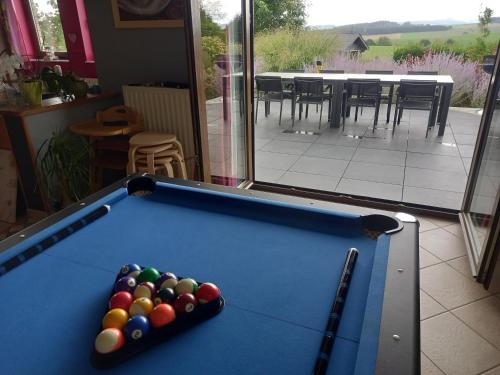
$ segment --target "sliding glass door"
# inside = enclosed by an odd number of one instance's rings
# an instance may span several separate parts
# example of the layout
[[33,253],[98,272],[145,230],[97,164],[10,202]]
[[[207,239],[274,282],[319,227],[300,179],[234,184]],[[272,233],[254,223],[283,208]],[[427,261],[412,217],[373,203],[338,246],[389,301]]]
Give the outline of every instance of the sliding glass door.
[[249,123],[251,98],[246,94],[249,48],[249,0],[236,1],[232,0],[203,0],[199,3],[191,0],[191,4],[196,3],[192,10],[192,18],[200,21],[193,23],[193,37],[194,50],[198,49],[200,53],[192,59],[197,67],[196,74],[198,85],[197,91],[201,139],[206,139],[200,143],[203,156],[204,179],[214,183],[232,186],[239,186],[249,178],[249,162],[248,153],[249,149],[247,123]]
[[461,217],[465,229],[466,237],[469,246],[471,263],[477,274],[479,281],[486,281],[494,261],[494,248],[497,240],[499,228],[498,220],[500,173],[500,77],[497,51],[496,65],[484,68],[493,70],[491,83],[479,133],[479,139],[474,154],[464,205],[464,211]]

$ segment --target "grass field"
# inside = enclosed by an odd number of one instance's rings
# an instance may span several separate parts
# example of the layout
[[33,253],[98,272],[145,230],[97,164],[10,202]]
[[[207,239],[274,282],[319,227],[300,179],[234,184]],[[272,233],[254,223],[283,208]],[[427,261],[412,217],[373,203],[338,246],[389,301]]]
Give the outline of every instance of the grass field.
[[[392,42],[393,46],[371,46],[367,51],[363,53],[363,60],[371,60],[375,58],[392,58],[394,49],[399,46],[410,44],[418,44],[421,40],[426,39],[431,42],[445,42],[451,38],[455,45],[464,47],[475,43],[476,39],[479,35],[477,24],[466,24],[464,25],[455,25],[450,29],[445,31],[423,32],[400,33],[390,34],[368,35],[363,35],[365,40],[370,39],[377,42],[380,37],[388,37]],[[491,32],[488,38],[488,42],[493,42],[497,43],[500,39],[500,24],[491,24],[489,28]]]
[[[394,34],[366,35],[362,36],[366,39],[371,39],[377,42],[379,37],[383,36],[390,38],[394,45],[404,45],[410,43],[418,43],[423,39],[427,39],[432,42],[435,41],[440,41],[444,42],[452,38],[457,45],[464,45],[462,46],[473,44],[479,35],[477,24],[466,24],[464,25],[454,25],[451,29],[443,31],[425,32],[400,33]],[[498,41],[500,38],[500,24],[491,24],[489,27],[491,33],[488,38],[488,41]]]

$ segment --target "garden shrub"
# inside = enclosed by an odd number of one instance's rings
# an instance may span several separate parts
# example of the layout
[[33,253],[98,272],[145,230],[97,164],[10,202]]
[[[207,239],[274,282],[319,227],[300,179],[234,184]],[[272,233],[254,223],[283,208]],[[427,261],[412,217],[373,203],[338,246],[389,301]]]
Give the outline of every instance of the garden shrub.
[[[289,30],[281,30],[270,33],[261,33],[255,36],[255,55],[259,61],[258,68],[267,71],[282,71],[290,69],[301,69],[307,64],[312,64],[317,60],[323,60],[334,54],[337,50],[338,43],[337,36],[333,33],[312,30],[297,32]],[[256,66],[256,73],[260,72]]]

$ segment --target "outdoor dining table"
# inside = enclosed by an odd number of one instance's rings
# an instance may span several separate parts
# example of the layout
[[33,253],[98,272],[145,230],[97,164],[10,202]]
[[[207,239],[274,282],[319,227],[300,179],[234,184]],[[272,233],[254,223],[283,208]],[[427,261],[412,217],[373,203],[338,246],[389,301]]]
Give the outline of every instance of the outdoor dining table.
[[[284,83],[293,83],[294,77],[310,77],[323,78],[325,85],[331,85],[333,97],[332,104],[330,110],[330,127],[339,127],[341,124],[341,116],[342,96],[344,85],[348,79],[368,80],[379,79],[382,85],[392,84],[397,85],[403,80],[422,81],[435,81],[440,89],[440,100],[437,121],[439,125],[438,136],[444,135],[454,82],[450,75],[416,75],[396,74],[392,75],[386,74],[366,74],[346,73],[342,74],[334,73],[309,73],[287,72],[266,72],[258,74],[260,76],[268,76],[281,77]],[[232,76],[228,75],[223,77],[223,90],[224,112],[226,116],[228,109],[226,108],[227,102],[226,97],[226,93],[228,89],[228,80]],[[236,73],[235,76],[242,77],[242,73]]]

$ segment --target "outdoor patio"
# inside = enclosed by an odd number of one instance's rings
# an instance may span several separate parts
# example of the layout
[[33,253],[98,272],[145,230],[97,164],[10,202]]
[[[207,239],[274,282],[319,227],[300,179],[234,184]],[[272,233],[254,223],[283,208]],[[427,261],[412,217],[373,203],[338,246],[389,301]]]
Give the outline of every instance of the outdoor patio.
[[[444,137],[437,137],[437,127],[430,132],[426,140],[425,135],[428,112],[420,111],[405,111],[400,125],[392,137],[392,122],[385,124],[385,104],[381,108],[378,129],[372,134],[373,110],[366,108],[355,124],[353,116],[347,119],[345,129],[331,128],[327,120],[325,104],[321,129],[318,129],[319,116],[313,104],[310,108],[308,119],[296,120],[293,129],[290,114],[290,103],[285,101],[282,124],[278,127],[279,103],[271,103],[270,116],[264,117],[263,102],[255,128],[256,180],[306,188],[454,209],[460,209],[481,116],[477,109],[461,108],[450,108],[447,125]],[[222,147],[222,112],[220,101],[214,100],[207,105],[209,118],[209,137],[212,159],[212,174],[216,174],[225,160],[220,160],[218,148]]]

